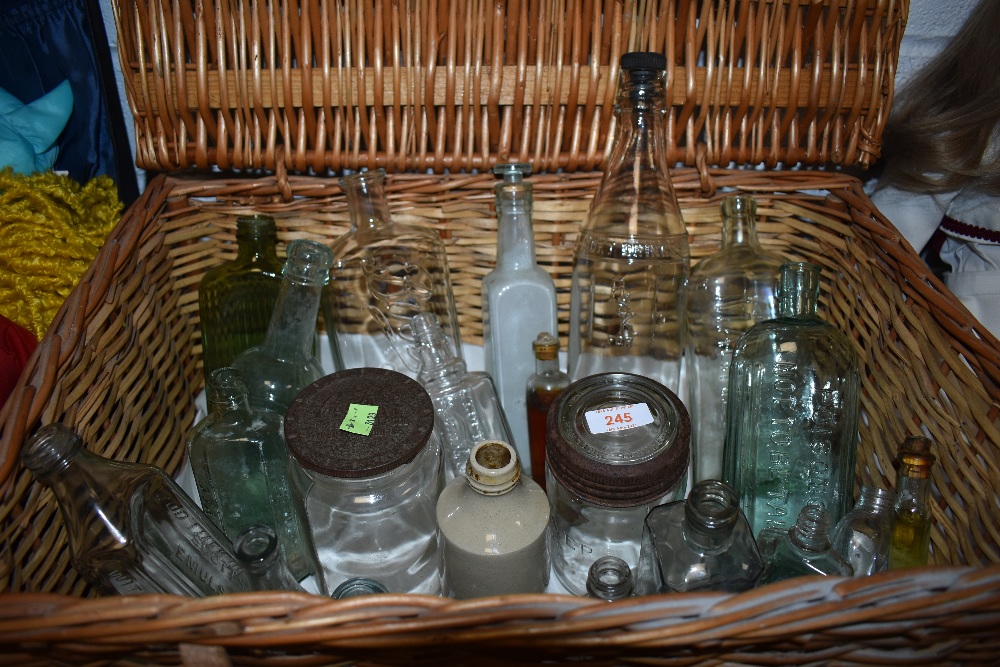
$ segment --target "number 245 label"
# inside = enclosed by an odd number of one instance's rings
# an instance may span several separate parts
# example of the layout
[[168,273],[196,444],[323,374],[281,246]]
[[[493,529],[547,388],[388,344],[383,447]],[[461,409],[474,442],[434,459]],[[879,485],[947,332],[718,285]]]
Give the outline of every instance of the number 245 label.
[[606,433],[634,428],[652,423],[653,419],[647,404],[641,403],[615,406],[586,412],[585,416],[589,429],[592,434]]

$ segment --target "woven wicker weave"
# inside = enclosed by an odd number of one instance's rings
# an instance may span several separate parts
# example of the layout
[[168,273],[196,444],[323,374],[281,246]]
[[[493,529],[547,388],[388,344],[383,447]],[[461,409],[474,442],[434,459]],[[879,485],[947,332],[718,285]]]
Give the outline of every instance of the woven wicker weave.
[[[1000,345],[931,274],[850,177],[828,172],[710,169],[711,164],[867,165],[877,156],[908,4],[905,0],[744,0],[705,2],[585,0],[315,0],[117,1],[120,46],[143,166],[170,169],[189,167],[274,171],[258,180],[231,177],[157,178],[125,216],[43,339],[0,419],[0,663],[249,665],[442,664],[496,665],[568,660],[597,665],[997,664],[1000,611]],[[672,157],[691,166],[674,174],[695,261],[718,248],[720,200],[735,187],[757,195],[762,243],[787,258],[813,260],[824,267],[820,314],[850,335],[863,362],[862,423],[857,475],[861,483],[894,486],[892,454],[905,434],[925,433],[935,441],[933,567],[858,579],[804,578],[737,595],[684,593],[609,604],[563,596],[515,596],[463,601],[393,594],[338,602],[303,594],[269,593],[215,596],[201,601],[162,595],[92,599],[68,561],[65,530],[52,497],[17,463],[19,446],[40,425],[57,419],[74,426],[98,454],[179,468],[201,378],[196,285],[206,268],[234,254],[235,215],[254,209],[276,215],[282,244],[299,237],[329,240],[346,230],[346,205],[334,179],[287,174],[385,166],[394,218],[434,229],[446,240],[464,341],[481,343],[480,281],[494,262],[496,229],[491,176],[467,173],[508,159],[533,162],[537,256],[559,287],[560,333],[566,344],[569,278],[575,238],[597,184],[612,125],[611,104],[620,52],[646,47],[668,53],[672,107],[669,116]]]

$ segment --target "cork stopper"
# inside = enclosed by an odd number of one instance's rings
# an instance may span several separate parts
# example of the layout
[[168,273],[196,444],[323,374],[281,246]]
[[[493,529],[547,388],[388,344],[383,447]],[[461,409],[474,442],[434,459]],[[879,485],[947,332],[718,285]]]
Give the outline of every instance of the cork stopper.
[[532,343],[533,351],[536,359],[545,361],[557,359],[560,346],[559,339],[555,336],[548,332],[540,332]]
[[932,467],[936,458],[930,454],[932,441],[924,436],[908,436],[900,446],[897,456],[897,460],[899,464],[899,473],[904,476],[919,479],[926,479],[930,477]]
[[521,469],[515,449],[508,443],[501,441],[483,441],[476,444],[471,451],[467,463],[465,473],[470,485],[473,489],[485,495],[499,495],[510,491],[519,481]]

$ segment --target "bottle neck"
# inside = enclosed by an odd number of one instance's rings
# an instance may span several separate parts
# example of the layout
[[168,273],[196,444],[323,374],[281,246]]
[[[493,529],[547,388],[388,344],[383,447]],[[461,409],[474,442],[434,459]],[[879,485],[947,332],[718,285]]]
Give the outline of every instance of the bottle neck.
[[269,325],[262,348],[273,358],[287,358],[305,356],[312,357],[314,340],[316,333],[316,324],[322,291],[322,283],[304,282],[286,278],[283,283]]
[[758,243],[756,229],[756,222],[754,218],[742,215],[724,218],[723,223],[722,247],[728,248],[740,245],[747,246],[757,247]]
[[500,185],[497,194],[498,218],[497,268],[504,270],[517,270],[535,265],[535,246],[531,216],[531,189],[522,183]]
[[857,504],[858,508],[871,513],[882,513],[891,511],[895,498],[894,494],[888,490],[870,487],[862,487]]
[[391,224],[391,220],[385,187],[385,172],[381,169],[345,176],[340,181],[340,185],[344,190],[350,214],[352,231],[362,231],[371,230]]
[[555,374],[560,371],[558,358],[536,358],[536,373],[540,375],[546,375]]
[[421,312],[414,316],[411,320],[412,331],[421,360],[421,370],[418,377],[422,384],[435,384],[447,386],[459,381],[466,373],[467,367],[465,363],[451,348],[450,339],[444,333],[435,315]]
[[25,443],[21,453],[22,462],[37,479],[49,484],[51,479],[62,475],[81,458],[86,459],[90,454],[83,447],[81,438],[70,428],[60,423],[52,423],[41,428]]
[[794,263],[782,265],[781,270],[779,313],[781,317],[805,317],[816,316],[820,286],[819,277],[819,267],[808,263]]
[[817,505],[807,505],[800,513],[795,525],[788,532],[791,543],[796,547],[803,550],[813,552],[821,552],[830,549],[829,533],[830,521],[828,513]]
[[692,489],[685,504],[684,521],[684,537],[697,546],[706,549],[718,548],[728,544],[739,515],[736,495],[732,488],[717,480],[707,480],[698,483]]
[[629,565],[622,559],[612,556],[604,556],[594,561],[589,571],[586,585],[589,596],[609,601],[613,601],[630,597],[634,591],[634,579]]
[[913,477],[900,475],[897,481],[897,505],[906,504],[912,507],[927,507],[930,487],[930,479],[926,477]]

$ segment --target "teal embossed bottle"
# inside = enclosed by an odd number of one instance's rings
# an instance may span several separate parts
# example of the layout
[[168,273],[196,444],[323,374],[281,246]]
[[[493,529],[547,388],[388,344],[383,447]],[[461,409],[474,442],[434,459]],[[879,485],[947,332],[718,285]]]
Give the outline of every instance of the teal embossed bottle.
[[831,524],[843,517],[853,496],[860,388],[857,356],[847,336],[817,316],[820,281],[820,267],[807,263],[782,264],[779,294],[779,317],[753,326],[737,341],[730,368],[723,478],[741,497],[741,506],[756,536],[769,527],[788,530],[803,507],[811,503],[822,507],[829,513]]

